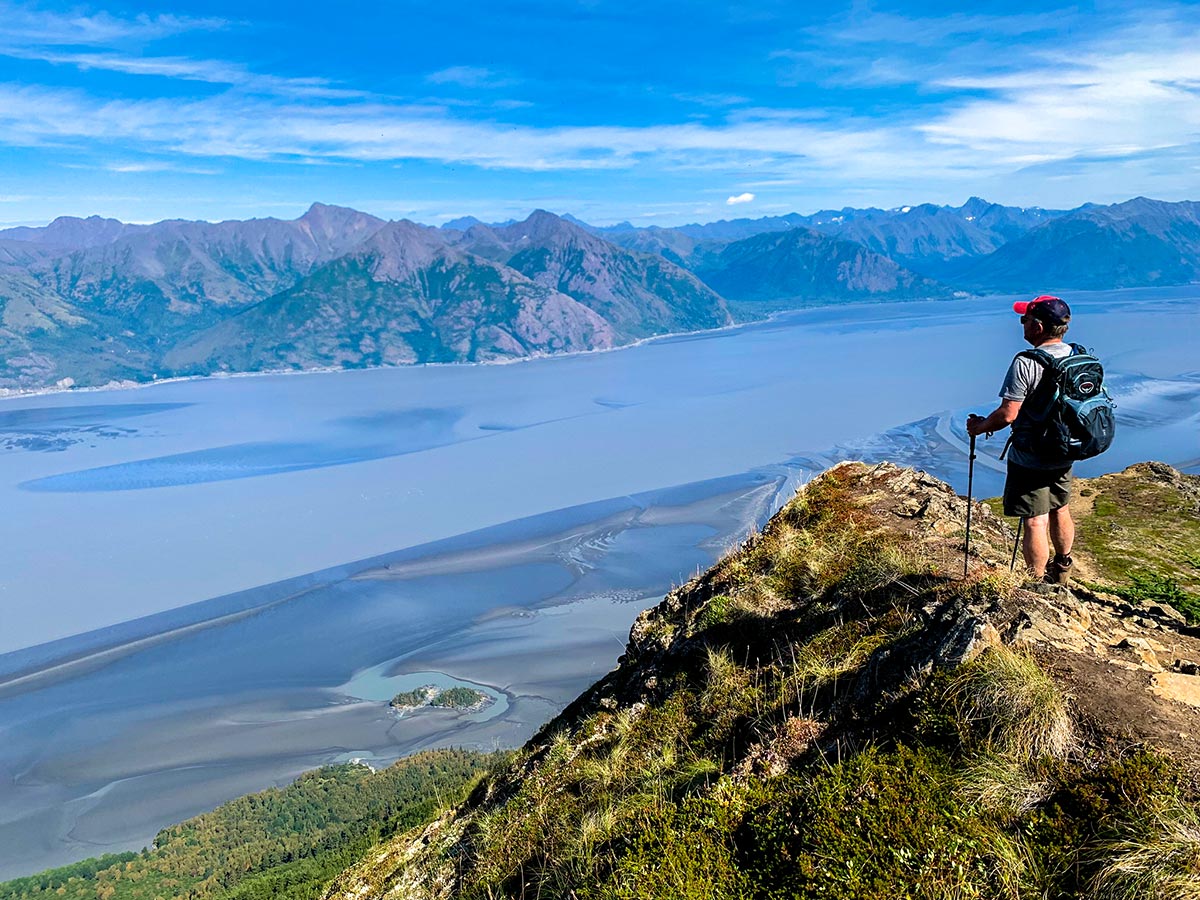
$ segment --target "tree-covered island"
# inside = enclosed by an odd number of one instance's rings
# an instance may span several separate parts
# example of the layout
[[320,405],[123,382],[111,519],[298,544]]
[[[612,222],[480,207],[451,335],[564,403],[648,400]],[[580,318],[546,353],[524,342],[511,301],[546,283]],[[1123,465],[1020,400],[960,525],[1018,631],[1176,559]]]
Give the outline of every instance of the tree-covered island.
[[492,698],[485,693],[476,689],[457,686],[441,692],[431,700],[430,705],[434,707],[461,710],[481,707],[491,702]]
[[403,710],[421,707],[428,704],[438,693],[437,685],[427,684],[411,690],[400,692],[393,697],[389,704],[392,708]]
[[429,684],[407,691],[401,692],[394,696],[389,704],[392,708],[403,711],[428,706],[434,708],[461,710],[467,710],[481,708],[493,702],[493,698],[483,691],[459,686],[440,691],[436,685]]

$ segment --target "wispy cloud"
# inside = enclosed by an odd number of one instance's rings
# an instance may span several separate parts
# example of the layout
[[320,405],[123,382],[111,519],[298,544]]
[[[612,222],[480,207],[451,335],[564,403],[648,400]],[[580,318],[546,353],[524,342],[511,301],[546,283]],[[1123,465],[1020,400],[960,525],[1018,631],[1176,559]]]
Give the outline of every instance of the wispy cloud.
[[868,4],[855,4],[848,12],[803,30],[793,46],[777,49],[768,56],[778,64],[777,80],[786,85],[817,83],[831,86],[876,87],[923,84],[935,77],[964,73],[1005,71],[1007,67],[1022,65],[1035,50],[1068,28],[1077,34],[1077,40],[1087,39],[1095,22],[1072,6],[1052,11],[998,15],[956,13],[949,15],[908,15],[881,11]]
[[153,76],[218,85],[228,85],[255,92],[339,99],[366,96],[363,92],[339,87],[324,78],[301,77],[284,77],[255,73],[243,65],[227,61],[168,56],[137,56],[106,52],[65,52],[57,50],[35,49],[5,50],[0,46],[0,54],[16,58],[36,60],[58,65],[70,65],[82,71],[101,70],[141,76]]
[[492,89],[511,86],[517,83],[516,79],[501,74],[489,68],[463,65],[458,65],[433,72],[426,76],[426,82],[442,85],[455,85],[468,88]]
[[440,110],[378,102],[319,103],[298,101],[282,104],[266,98],[223,95],[196,100],[99,101],[81,92],[0,85],[0,141],[19,146],[57,146],[94,143],[127,144],[186,155],[250,159],[333,159],[369,161],[420,159],[469,163],[484,167],[537,171],[629,168],[646,161],[682,168],[807,160],[813,167],[867,158],[886,149],[889,133],[846,121],[841,128],[800,122],[755,120],[710,126],[693,123],[642,127],[619,126],[537,127],[451,118]]
[[171,173],[198,175],[220,175],[220,169],[180,165],[176,163],[157,161],[149,161],[147,162],[120,162],[108,163],[102,167],[107,171],[118,174]]
[[0,34],[0,46],[13,47],[30,46],[108,46],[123,42],[146,42],[197,30],[219,30],[230,26],[230,21],[220,18],[202,18],[172,15],[154,15],[142,14],[131,17],[122,17],[103,12],[88,14],[80,12],[62,13],[42,9],[29,5],[0,0],[0,19],[4,24]]
[[[535,127],[455,118],[438,109],[373,101],[324,102],[308,98],[282,103],[270,98],[224,94],[197,100],[100,101],[82,92],[0,85],[0,142],[21,146],[134,145],[160,153],[262,160],[274,159],[375,161],[434,160],[530,171],[619,169],[648,164],[659,168],[744,170],[749,165],[762,174],[758,181],[820,175],[845,180],[864,177],[896,183],[936,173],[944,179],[963,180],[1107,148],[1121,154],[1196,141],[1190,123],[1200,120],[1200,94],[1133,75],[1139,69],[1128,60],[1109,72],[1103,87],[1066,85],[1010,90],[1000,95],[962,101],[917,122],[889,124],[860,119],[735,118],[720,124],[687,123],[646,126]],[[1164,60],[1177,74],[1200,62],[1182,49],[1179,61]]]
[[1063,27],[1065,20],[1079,15],[1077,9],[1069,7],[1037,13],[1015,13],[1003,15],[960,13],[938,16],[909,16],[877,10],[870,5],[855,5],[851,10],[827,23],[807,29],[823,41],[833,40],[840,43],[906,45],[921,47],[942,47],[949,39],[960,40],[965,37],[983,37],[1008,39],[1040,34],[1046,35],[1056,33]]
[[67,14],[51,12],[0,0],[0,56],[74,67],[81,71],[100,70],[138,76],[150,76],[233,87],[254,92],[336,99],[364,96],[362,92],[343,88],[322,77],[285,77],[254,72],[244,64],[225,60],[146,54],[141,48],[156,41],[198,31],[222,30],[232,26],[230,20],[169,15],[121,17],[102,12],[93,14]]
[[1193,27],[1181,34],[1133,30],[1072,53],[1049,51],[1027,69],[993,75],[946,78],[940,82],[945,88],[987,93],[955,103],[921,128],[932,142],[969,147],[978,152],[1008,156],[1019,162],[1035,162],[1077,156],[1127,155],[1198,142],[1196,122],[1200,122],[1200,28]]
[[[153,89],[153,77],[220,86],[220,90],[175,88],[169,96],[105,99],[80,90],[0,83],[0,144],[23,147],[67,147],[138,165],[142,155],[190,160],[192,166],[214,159],[340,164],[421,160],[524,172],[630,171],[656,179],[681,174],[735,187],[726,204],[776,200],[785,189],[816,184],[842,198],[885,189],[927,193],[922,184],[975,191],[979,181],[1051,171],[1063,179],[1103,168],[1105,160],[1138,158],[1137,178],[1200,152],[1200,14],[1185,7],[1161,8],[1090,24],[1071,46],[1047,38],[1056,18],[1074,26],[1082,21],[1070,10],[1045,15],[905,17],[860,8],[774,54],[776,64],[793,67],[811,88],[814,68],[856,91],[769,91],[758,97],[679,91],[659,122],[624,117],[616,104],[596,110],[592,124],[528,124],[545,116],[506,114],[528,104],[486,91],[514,82],[501,68],[455,65],[424,76],[424,83],[468,88],[443,101],[416,103],[345,89],[332,80],[262,74],[239,62],[136,53],[121,41],[149,42],[192,29],[221,27],[222,20],[36,14],[0,0],[0,11],[24,11],[17,37],[0,35],[0,54],[139,76]],[[689,122],[697,104],[713,111]],[[981,53],[981,49],[1004,45],[1005,53]],[[711,200],[721,210],[724,192]]]
[[728,93],[692,93],[683,92],[672,95],[675,100],[685,103],[698,105],[711,108],[719,108],[737,106],[749,103],[750,99],[744,96]]

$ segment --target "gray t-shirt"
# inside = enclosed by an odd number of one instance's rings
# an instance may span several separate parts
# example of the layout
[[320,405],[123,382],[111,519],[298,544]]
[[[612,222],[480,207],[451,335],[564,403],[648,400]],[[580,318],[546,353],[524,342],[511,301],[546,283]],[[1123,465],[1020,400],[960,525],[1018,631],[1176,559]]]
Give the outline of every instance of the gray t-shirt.
[[[1000,399],[1024,402],[1036,388],[1040,381],[1044,371],[1041,364],[1027,357],[1017,356],[1011,364],[999,393]],[[1023,452],[1013,445],[1009,450],[1007,458],[1012,463],[1029,468],[1048,468],[1035,457]],[[1039,348],[1055,358],[1062,358],[1070,355],[1073,351],[1069,343],[1059,341],[1043,344]],[[1061,468],[1060,463],[1049,468]]]

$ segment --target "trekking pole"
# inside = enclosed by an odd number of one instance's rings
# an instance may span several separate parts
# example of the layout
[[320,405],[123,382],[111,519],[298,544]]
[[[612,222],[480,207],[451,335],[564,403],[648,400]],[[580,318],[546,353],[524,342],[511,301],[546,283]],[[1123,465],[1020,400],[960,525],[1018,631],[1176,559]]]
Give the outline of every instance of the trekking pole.
[[1012,553],[1012,557],[1010,563],[1010,573],[1015,569],[1015,562],[1019,545],[1020,545],[1022,525],[1023,527],[1024,517],[1018,519],[1018,525]]
[[972,511],[973,477],[974,462],[976,458],[976,435],[970,435],[969,462],[966,527],[966,536],[964,560],[964,578],[968,573],[970,548],[970,542]]

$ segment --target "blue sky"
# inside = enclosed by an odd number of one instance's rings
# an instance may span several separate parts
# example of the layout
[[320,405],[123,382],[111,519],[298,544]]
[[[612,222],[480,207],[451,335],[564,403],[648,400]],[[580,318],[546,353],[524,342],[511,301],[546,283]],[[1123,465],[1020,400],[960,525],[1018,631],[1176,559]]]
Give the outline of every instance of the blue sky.
[[0,0],[0,224],[42,224],[57,215],[106,215],[124,219],[294,217],[315,200],[436,224],[465,213],[500,220],[542,207],[601,223],[671,224],[833,207],[963,202],[972,194],[1010,204],[1061,207],[1147,195],[1169,200],[1200,199],[1200,7],[1189,4],[974,5],[925,3],[667,2],[640,4],[602,0],[299,2],[182,2],[157,7],[99,0],[88,5]]

